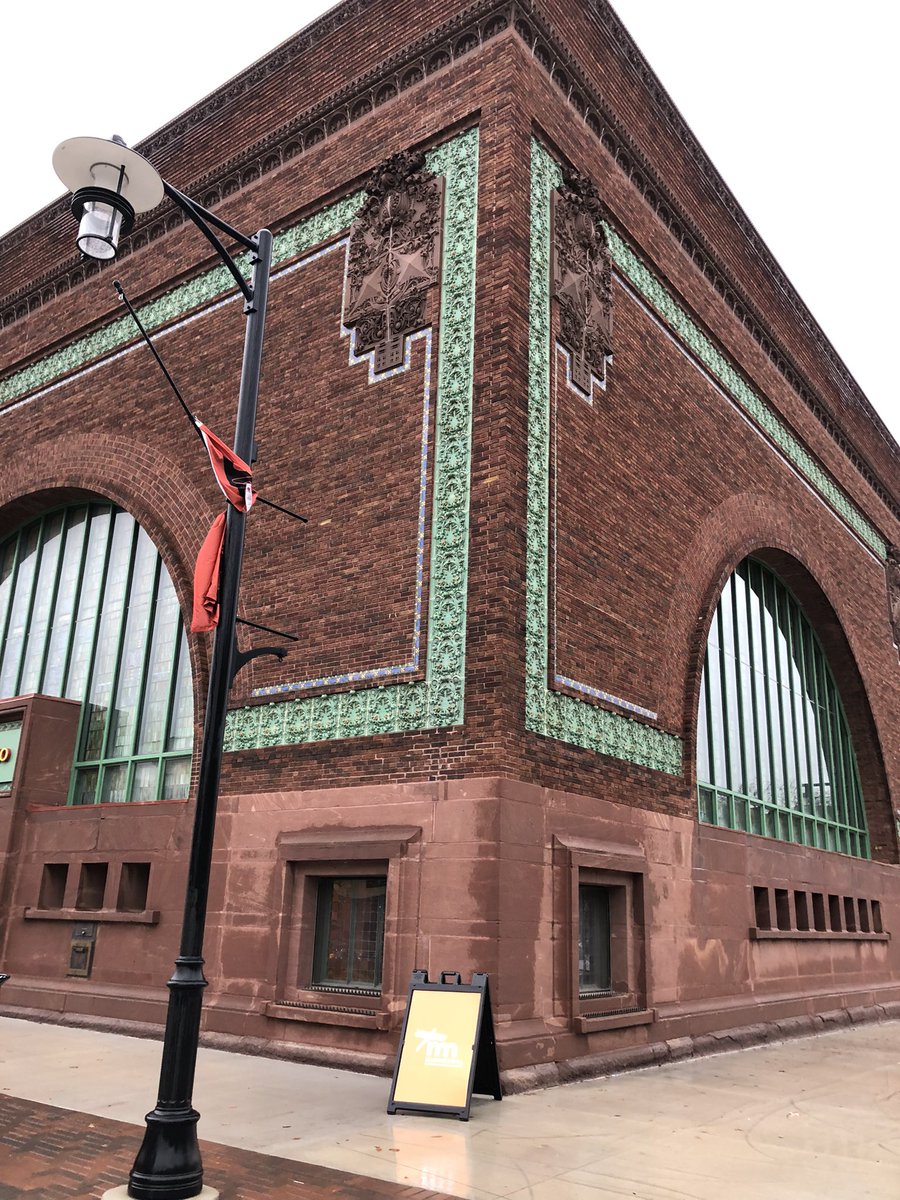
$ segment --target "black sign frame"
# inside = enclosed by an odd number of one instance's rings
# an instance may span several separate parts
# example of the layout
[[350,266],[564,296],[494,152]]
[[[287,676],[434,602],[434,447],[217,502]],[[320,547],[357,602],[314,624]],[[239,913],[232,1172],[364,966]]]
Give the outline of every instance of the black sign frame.
[[[441,972],[440,982],[430,982],[426,970],[415,970],[412,976],[387,1110],[390,1116],[402,1111],[456,1116],[463,1121],[469,1121],[472,1094],[489,1095],[496,1100],[502,1100],[502,1093],[489,989],[488,974],[479,972],[473,973],[470,984],[462,984],[460,972]],[[413,995],[419,991],[438,991],[460,993],[477,993],[481,996],[476,1021],[475,1039],[467,1084],[465,1105],[453,1106],[395,1100],[396,1087],[406,1044],[407,1032]]]

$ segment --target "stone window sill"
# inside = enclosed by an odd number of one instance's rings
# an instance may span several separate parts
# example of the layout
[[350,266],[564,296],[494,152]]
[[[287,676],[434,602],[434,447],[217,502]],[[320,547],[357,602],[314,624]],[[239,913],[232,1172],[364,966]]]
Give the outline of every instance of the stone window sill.
[[364,1029],[383,1030],[388,1028],[388,1014],[380,1010],[345,1007],[334,1005],[300,1002],[275,1001],[266,1003],[264,1015],[273,1019],[288,1020],[338,1026],[345,1026]]
[[574,1022],[577,1032],[585,1034],[607,1030],[632,1027],[642,1025],[651,1024],[655,1019],[655,1012],[651,1008],[637,1011],[625,1011],[576,1016]]
[[58,909],[42,909],[35,907],[26,907],[22,913],[25,920],[54,920],[74,922],[122,923],[154,925],[159,922],[159,910],[146,910],[133,912],[114,910],[93,910],[62,908]]
[[790,940],[797,941],[801,940],[822,941],[863,941],[888,942],[891,936],[889,932],[841,931],[797,930],[769,930],[750,927],[749,934],[751,940],[763,941],[770,940]]

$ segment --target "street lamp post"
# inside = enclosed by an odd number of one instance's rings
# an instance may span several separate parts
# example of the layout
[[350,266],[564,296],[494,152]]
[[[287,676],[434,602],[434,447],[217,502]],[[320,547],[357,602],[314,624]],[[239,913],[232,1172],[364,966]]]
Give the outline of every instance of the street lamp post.
[[[126,1187],[106,1195],[126,1195],[137,1200],[185,1200],[218,1195],[203,1185],[203,1169],[196,1129],[199,1114],[191,1105],[199,1036],[204,978],[202,953],[215,822],[229,690],[237,667],[248,657],[237,655],[235,637],[246,515],[229,504],[220,572],[219,615],[211,664],[180,948],[171,980],[157,1104],[146,1117],[147,1127]],[[267,228],[248,238],[163,180],[148,161],[117,139],[78,138],[62,143],[53,155],[54,168],[73,193],[72,208],[80,223],[77,243],[84,254],[101,260],[115,258],[119,238],[129,231],[135,214],[155,207],[166,194],[183,210],[213,244],[245,297],[246,330],[233,451],[246,462],[252,462],[260,371],[273,238]],[[249,285],[213,229],[221,231],[251,251],[252,273]]]

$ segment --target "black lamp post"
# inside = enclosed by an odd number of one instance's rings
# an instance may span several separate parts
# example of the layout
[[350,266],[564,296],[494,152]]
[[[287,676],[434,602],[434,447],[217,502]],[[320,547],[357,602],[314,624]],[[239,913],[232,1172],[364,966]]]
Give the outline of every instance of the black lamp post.
[[[199,1035],[204,978],[202,951],[228,695],[235,672],[249,656],[237,653],[235,637],[246,515],[229,505],[220,574],[219,617],[211,665],[180,949],[170,987],[157,1105],[146,1117],[147,1128],[126,1188],[106,1195],[125,1195],[140,1200],[185,1200],[202,1195],[210,1200],[219,1194],[203,1186],[203,1170],[196,1129],[199,1114],[191,1105]],[[260,370],[273,237],[266,228],[249,238],[164,181],[148,161],[117,139],[77,138],[60,144],[52,160],[59,177],[73,191],[72,208],[80,223],[77,244],[85,255],[103,260],[114,259],[119,240],[131,227],[135,213],[149,211],[167,194],[204,233],[234,277],[245,298],[246,332],[233,451],[246,462],[252,462]],[[249,285],[213,229],[217,229],[252,252],[252,274]]]

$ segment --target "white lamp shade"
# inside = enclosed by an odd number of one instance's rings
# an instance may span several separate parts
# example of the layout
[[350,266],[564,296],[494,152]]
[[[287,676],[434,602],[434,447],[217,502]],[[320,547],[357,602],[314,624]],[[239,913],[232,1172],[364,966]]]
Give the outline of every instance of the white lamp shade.
[[61,143],[54,152],[52,161],[54,169],[63,183],[73,192],[86,188],[104,188],[122,195],[136,212],[145,212],[155,207],[162,201],[164,194],[162,179],[153,166],[138,153],[115,141],[97,138],[73,138]]

